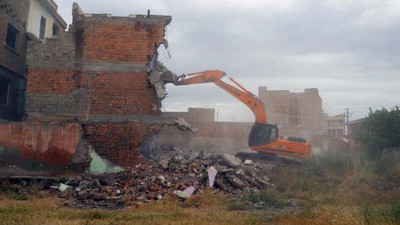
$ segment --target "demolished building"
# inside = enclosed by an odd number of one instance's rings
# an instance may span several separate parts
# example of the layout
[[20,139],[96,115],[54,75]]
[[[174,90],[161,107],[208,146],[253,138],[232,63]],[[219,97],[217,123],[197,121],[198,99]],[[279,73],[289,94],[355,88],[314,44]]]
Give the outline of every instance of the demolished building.
[[88,161],[88,152],[89,146],[102,156],[113,163],[123,166],[131,166],[143,160],[139,153],[140,144],[159,131],[163,125],[174,123],[170,118],[161,117],[161,101],[165,96],[164,76],[172,74],[157,62],[157,50],[160,45],[167,42],[164,38],[166,26],[171,22],[171,16],[144,15],[131,15],[127,17],[115,17],[108,14],[85,14],[75,2],[73,8],[73,20],[67,32],[42,40],[32,40],[28,42],[27,55],[28,75],[26,93],[26,120],[22,122],[0,122],[0,175],[55,175],[64,174],[69,170],[81,170]]
[[187,148],[196,150],[199,152],[205,150],[208,152],[221,153],[221,152],[234,154],[240,152],[240,150],[248,148],[248,138],[251,128],[255,124],[252,122],[238,122],[216,121],[215,116],[215,108],[188,108],[188,112],[163,112],[162,115],[166,117],[182,117],[199,130],[194,136],[187,132],[181,131],[173,127],[169,127],[161,131],[157,136],[157,143],[166,145],[168,144],[183,148]]

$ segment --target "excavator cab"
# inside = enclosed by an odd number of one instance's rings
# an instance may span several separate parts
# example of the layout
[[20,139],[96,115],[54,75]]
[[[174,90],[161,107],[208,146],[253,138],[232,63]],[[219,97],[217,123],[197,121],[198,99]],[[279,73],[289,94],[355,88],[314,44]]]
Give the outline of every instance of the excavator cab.
[[279,131],[276,125],[259,123],[255,123],[252,127],[249,137],[249,146],[262,146],[270,143],[278,139],[279,135]]

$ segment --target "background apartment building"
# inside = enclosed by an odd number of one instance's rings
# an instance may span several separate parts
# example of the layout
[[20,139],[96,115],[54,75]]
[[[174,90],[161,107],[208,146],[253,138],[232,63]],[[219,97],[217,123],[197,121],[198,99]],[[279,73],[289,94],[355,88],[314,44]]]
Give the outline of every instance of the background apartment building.
[[334,137],[344,138],[345,136],[345,115],[343,114],[339,114],[341,115],[329,116],[325,116],[325,118],[326,134],[330,136],[336,136]]
[[267,87],[259,87],[259,98],[264,102],[268,119],[268,123],[277,124],[280,129],[280,136],[287,136],[302,137],[311,140],[314,136],[323,135],[323,119],[322,100],[317,89],[315,88],[305,89],[305,91],[300,93],[294,93],[287,90],[268,90]]
[[67,24],[61,16],[57,13],[58,5],[52,0],[30,0],[28,21],[27,26],[27,31],[30,35],[30,37],[38,38],[40,39],[51,38],[60,34],[60,32],[64,32],[67,27]]
[[2,46],[0,46],[0,119],[17,120],[21,118],[24,106],[24,91],[26,83],[26,24],[29,7],[29,1],[25,0],[1,0],[0,5],[0,38],[2,41]]

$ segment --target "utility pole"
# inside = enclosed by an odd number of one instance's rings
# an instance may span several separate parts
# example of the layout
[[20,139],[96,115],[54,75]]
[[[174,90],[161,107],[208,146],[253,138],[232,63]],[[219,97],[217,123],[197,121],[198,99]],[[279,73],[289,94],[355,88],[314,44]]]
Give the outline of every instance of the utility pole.
[[345,108],[346,113],[345,111],[346,120],[345,123],[346,121],[346,125],[348,125],[349,121],[349,119],[353,113],[350,113],[349,109],[350,110],[349,108]]
[[347,144],[348,152],[350,149],[350,144],[349,129],[348,127],[349,123],[349,119],[353,113],[351,113],[349,108],[345,108],[345,119],[346,117],[345,126],[345,136],[347,140]]

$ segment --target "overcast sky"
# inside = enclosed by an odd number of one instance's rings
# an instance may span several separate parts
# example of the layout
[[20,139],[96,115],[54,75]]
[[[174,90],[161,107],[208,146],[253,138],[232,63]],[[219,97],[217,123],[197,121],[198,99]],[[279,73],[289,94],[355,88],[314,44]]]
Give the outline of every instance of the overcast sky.
[[[368,112],[368,108],[392,107],[399,104],[400,94],[400,0],[306,0],[302,1],[288,0],[122,0],[105,1],[95,0],[75,0],[86,13],[109,13],[115,16],[126,16],[130,14],[146,14],[148,8],[152,14],[171,15],[173,19],[167,30],[166,37],[169,42],[169,50],[160,49],[160,59],[172,71],[178,74],[213,69],[217,69],[225,71],[254,93],[258,93],[258,86],[266,86],[271,90],[289,90],[293,92],[302,92],[306,88],[318,88],[323,102],[324,111],[331,115],[343,113],[345,108],[349,108],[353,114],[351,119],[363,118]],[[190,107],[207,107],[219,109],[219,120],[254,121],[254,117],[246,107],[213,84],[204,84],[194,86],[178,87],[167,85],[169,97],[163,101],[163,111],[183,111]],[[70,25],[72,0],[57,0],[59,12]]]

